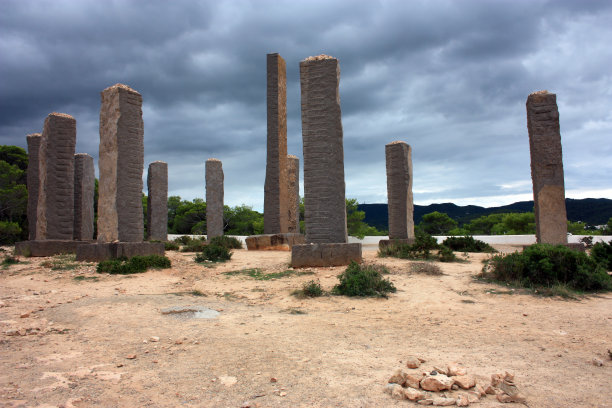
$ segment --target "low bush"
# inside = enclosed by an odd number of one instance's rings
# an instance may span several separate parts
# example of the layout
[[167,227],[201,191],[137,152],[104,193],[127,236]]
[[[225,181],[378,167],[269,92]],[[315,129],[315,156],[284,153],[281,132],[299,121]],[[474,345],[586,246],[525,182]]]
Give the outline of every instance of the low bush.
[[301,289],[297,290],[292,293],[295,296],[299,298],[314,297],[319,297],[325,294],[325,293],[320,284],[320,283],[312,279],[311,281],[304,283]]
[[186,245],[194,239],[189,236],[185,235],[184,235],[174,239],[174,243],[175,242],[182,245]]
[[443,273],[439,266],[433,263],[425,262],[416,262],[411,264],[411,270],[415,273],[428,275],[437,276],[443,275]]
[[186,240],[186,242],[180,250],[180,252],[200,252],[204,250],[204,249],[207,245],[206,239],[204,238],[200,238],[194,239],[187,237],[190,240]]
[[524,287],[552,287],[560,285],[565,285],[573,290],[580,291],[612,290],[612,279],[607,273],[604,267],[586,253],[570,249],[562,245],[556,246],[545,244],[535,244],[524,249],[522,253],[515,252],[511,254],[494,256],[486,263],[480,276],[484,278],[518,285]]
[[443,241],[442,245],[447,247],[454,251],[467,252],[488,252],[490,253],[497,252],[493,247],[483,241],[474,239],[472,236],[465,236],[461,237],[449,237]]
[[97,272],[101,273],[105,272],[111,274],[128,274],[141,273],[146,271],[150,268],[157,268],[162,269],[171,267],[171,262],[167,257],[158,255],[148,255],[146,256],[135,256],[131,258],[127,258],[113,259],[100,262],[97,267]]
[[449,248],[445,246],[441,246],[437,254],[438,260],[442,262],[453,262],[457,260],[457,259],[452,249]]
[[11,256],[5,256],[5,257],[1,263],[0,265],[5,266],[13,265],[19,263],[19,259],[15,257]]
[[224,247],[228,249],[241,249],[242,245],[241,241],[234,237],[226,236],[218,236],[210,239],[210,244],[213,244]]
[[0,245],[8,245],[13,244],[21,239],[22,234],[22,230],[18,223],[5,221],[0,221]]
[[180,248],[179,244],[175,242],[171,241],[166,241],[165,243],[164,241],[165,249],[165,250],[170,251],[178,251]]
[[[426,233],[419,231],[416,235],[414,244],[408,244],[399,242],[392,242],[387,246],[379,249],[378,254],[379,257],[394,257],[402,259],[421,260],[437,260],[443,262],[452,262],[458,260],[450,248],[438,244],[436,238]],[[437,250],[437,252],[431,252]]]
[[228,248],[218,245],[214,244],[210,244],[203,247],[202,251],[195,256],[195,261],[199,263],[206,262],[224,262],[231,259],[232,254]]
[[612,269],[612,240],[610,243],[600,242],[593,245],[590,252],[592,258],[599,264],[603,266],[606,270],[611,271]]
[[387,268],[368,265],[361,266],[354,261],[352,261],[344,272],[338,276],[340,283],[333,288],[332,293],[339,295],[352,296],[387,297],[387,293],[396,292],[396,289],[392,282],[382,277],[382,272],[388,273]]

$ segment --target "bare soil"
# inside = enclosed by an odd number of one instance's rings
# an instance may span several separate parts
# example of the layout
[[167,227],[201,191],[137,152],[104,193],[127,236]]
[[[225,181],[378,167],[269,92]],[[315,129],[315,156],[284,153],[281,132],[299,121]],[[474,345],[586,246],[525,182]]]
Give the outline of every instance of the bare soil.
[[[0,268],[0,406],[81,407],[227,407],[253,406],[268,407],[370,407],[417,406],[414,402],[394,400],[382,390],[395,368],[405,368],[405,358],[411,354],[427,360],[419,370],[431,370],[435,366],[458,361],[485,386],[493,373],[514,372],[515,381],[530,407],[612,407],[611,391],[612,365],[607,350],[612,348],[612,294],[593,295],[576,300],[542,297],[475,280],[486,254],[469,254],[466,262],[438,263],[444,275],[436,276],[411,273],[410,261],[376,257],[376,251],[364,251],[365,262],[384,264],[393,272],[388,277],[399,290],[385,299],[334,297],[300,299],[290,294],[309,280],[318,280],[326,291],[332,289],[344,268],[312,268],[270,280],[257,280],[246,273],[224,274],[257,267],[264,273],[288,271],[291,253],[278,251],[262,252],[235,250],[232,261],[207,267],[194,263],[192,253],[166,252],[174,267],[130,276],[98,275],[93,264],[71,262],[69,257],[20,258],[20,263]],[[201,319],[161,312],[176,306],[200,307],[219,311],[217,318]],[[476,405],[480,407],[508,406],[489,396]],[[592,364],[593,357],[605,361],[601,367]]]

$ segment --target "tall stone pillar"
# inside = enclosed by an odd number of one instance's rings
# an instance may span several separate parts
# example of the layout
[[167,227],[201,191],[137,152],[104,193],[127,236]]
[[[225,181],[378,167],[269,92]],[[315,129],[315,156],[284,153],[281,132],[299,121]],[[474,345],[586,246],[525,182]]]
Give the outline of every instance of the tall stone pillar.
[[209,240],[214,237],[223,235],[223,228],[224,224],[223,219],[224,191],[224,177],[221,160],[211,158],[206,161],[205,169],[206,189],[206,211],[207,237]]
[[76,142],[76,121],[72,116],[61,113],[50,113],[45,120],[39,151],[39,189],[37,209],[36,240],[52,239],[57,240],[72,240],[74,223],[74,157]]
[[556,94],[540,91],[529,95],[526,103],[531,162],[531,170],[533,186],[535,209],[536,233],[538,243],[559,244],[567,244],[567,219],[565,201],[563,164],[558,108],[556,102]]
[[347,243],[347,228],[344,173],[343,134],[342,127],[339,88],[339,78],[340,72],[338,60],[329,56],[321,55],[316,57],[310,57],[300,62],[301,101],[304,169],[305,211],[306,242],[319,243]]
[[304,169],[305,215],[306,241],[310,244],[292,246],[292,267],[345,265],[353,261],[361,262],[361,243],[347,243],[347,228],[344,171],[343,137],[339,90],[339,61],[331,56],[321,55],[316,57],[310,57],[300,62],[301,102]]
[[300,233],[299,218],[299,158],[293,155],[287,155],[288,191],[288,233]]
[[94,232],[94,200],[95,180],[94,159],[88,154],[82,153],[74,154],[74,240],[92,240]]
[[267,54],[267,151],[266,176],[264,190],[264,234],[271,234],[285,233],[289,231],[288,218],[288,204],[287,155],[286,93],[286,65],[284,59],[278,54]]
[[385,145],[387,184],[389,240],[399,240],[414,241],[413,198],[412,187],[413,181],[411,151],[411,147],[406,143],[402,141],[396,141]]
[[98,242],[143,242],[142,176],[144,167],[144,131],[142,115],[142,97],[138,92],[123,84],[116,84],[102,91],[101,96],[99,162],[98,238]]
[[149,165],[148,169],[147,184],[148,188],[147,209],[147,239],[152,240],[167,241],[168,208],[167,204],[168,198],[168,164],[162,161],[155,161]]
[[36,237],[36,227],[39,184],[39,152],[42,135],[38,132],[33,134],[27,135],[28,157],[27,180],[28,199],[27,206],[27,211],[29,235],[29,240],[34,240]]

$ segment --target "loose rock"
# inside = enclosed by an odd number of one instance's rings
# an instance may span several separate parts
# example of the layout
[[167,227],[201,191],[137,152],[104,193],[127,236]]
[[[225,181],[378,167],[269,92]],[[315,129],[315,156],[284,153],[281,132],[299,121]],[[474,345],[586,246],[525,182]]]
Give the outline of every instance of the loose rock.
[[448,370],[447,372],[449,376],[463,376],[467,374],[467,370],[463,367],[459,365],[456,363],[451,363],[449,364],[448,365]]
[[408,387],[411,387],[416,389],[420,388],[420,381],[422,380],[423,376],[422,374],[406,374],[405,376],[405,380],[404,385]]
[[438,397],[434,398],[433,399],[433,405],[436,406],[448,406],[455,405],[456,401],[454,398]]
[[407,374],[400,369],[399,369],[394,372],[394,373],[390,379],[389,377],[388,383],[393,383],[397,384],[402,385],[405,383]]
[[592,364],[599,367],[603,366],[603,360],[602,360],[598,358],[593,358],[592,360]]
[[468,389],[474,387],[476,383],[475,378],[471,375],[463,375],[459,376],[453,377],[455,384],[464,389]]
[[419,367],[421,363],[420,359],[414,356],[408,356],[407,358],[406,365],[408,368],[415,369]]
[[470,402],[468,396],[464,394],[459,394],[457,397],[456,401],[456,405],[461,407],[465,407],[470,405]]
[[477,392],[473,391],[469,391],[467,394],[467,397],[470,403],[474,403],[479,401],[480,399],[480,394]]
[[412,401],[418,401],[426,398],[426,394],[419,390],[411,387],[409,387],[404,390],[405,398]]
[[401,386],[397,385],[399,386],[393,388],[391,392],[391,394],[392,398],[400,400],[402,400],[406,398],[404,391],[404,390]]
[[394,383],[388,383],[387,385],[386,383],[385,390],[384,388],[385,393],[392,394],[395,389],[399,387],[399,389],[403,389],[401,386],[401,385]]
[[450,390],[454,382],[455,381],[451,378],[441,374],[433,375],[429,374],[422,379],[420,383],[421,388],[428,391],[435,391]]
[[418,404],[423,405],[433,405],[433,399],[429,398],[428,399],[424,399],[417,401]]

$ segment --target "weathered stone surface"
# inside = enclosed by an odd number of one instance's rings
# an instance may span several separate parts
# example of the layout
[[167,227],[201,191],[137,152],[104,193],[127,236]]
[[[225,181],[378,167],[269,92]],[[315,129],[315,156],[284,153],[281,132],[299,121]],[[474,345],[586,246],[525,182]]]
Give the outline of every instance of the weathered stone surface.
[[362,248],[360,243],[321,243],[319,244],[314,244],[294,245],[292,248],[292,267],[305,267],[309,266],[316,267],[335,266],[348,265],[351,261],[362,262],[361,252]]
[[38,201],[39,181],[39,152],[42,135],[39,133],[35,133],[26,136],[27,140],[28,152],[27,184],[28,196],[27,211],[29,235],[29,240],[34,240],[36,236],[36,226]]
[[34,240],[18,242],[15,245],[15,255],[24,256],[43,257],[76,252],[79,245],[86,244],[93,241],[76,241],[72,239],[68,240]]
[[283,234],[267,234],[250,236],[245,239],[246,245],[248,250],[275,250],[290,251],[293,245],[305,243],[305,238],[303,234],[295,233],[285,233]]
[[389,240],[400,239],[414,240],[413,199],[412,188],[413,180],[411,151],[411,147],[403,141],[396,141],[385,145],[387,182],[388,210]]
[[322,55],[315,57],[310,57],[300,62],[301,103],[304,169],[305,213],[306,241],[314,243],[347,243],[347,237],[344,170],[343,137],[339,90],[339,67],[338,60],[332,57]]
[[288,204],[287,208],[288,212],[288,232],[293,233],[300,233],[299,214],[299,203],[300,199],[299,194],[299,157],[292,155],[287,155],[287,168],[288,190]]
[[436,406],[450,406],[455,405],[456,401],[454,398],[439,397],[435,397],[434,399],[433,397],[433,405]]
[[545,91],[539,91],[529,95],[526,103],[531,161],[531,169],[535,207],[536,235],[538,243],[567,244],[567,218],[566,214],[561,140],[559,122],[559,115],[556,100],[556,95]]
[[284,59],[277,53],[267,54],[267,151],[266,174],[264,193],[264,234],[273,234],[289,232],[288,215],[288,192],[287,155],[286,93],[286,65]]
[[98,262],[109,259],[114,259],[124,257],[129,258],[138,255],[158,255],[163,256],[165,252],[164,243],[148,242],[115,242],[111,243],[104,243],[82,244],[77,246],[76,255],[76,261]]
[[147,184],[148,191],[147,204],[147,239],[152,240],[167,241],[168,209],[167,205],[168,199],[168,164],[162,161],[155,161],[149,165],[148,169]]
[[445,376],[447,375],[438,374],[434,375],[428,374],[422,379],[420,384],[422,389],[429,391],[435,391],[450,390],[454,382],[452,378]]
[[417,374],[407,373],[405,377],[405,385],[416,389],[420,388],[420,381],[422,380],[423,376],[422,374]]
[[389,383],[387,384],[386,384],[384,389],[385,393],[392,394],[393,394],[394,390],[399,389],[403,390],[402,386],[396,383]]
[[424,399],[426,397],[425,393],[419,390],[412,387],[408,387],[404,390],[405,398],[411,401],[418,401]]
[[449,363],[447,367],[447,374],[450,376],[462,376],[467,374],[467,370],[463,367],[456,363]]
[[52,239],[67,240],[73,239],[74,217],[74,157],[76,142],[76,120],[70,115],[59,113],[50,113],[45,120],[39,151],[39,188],[37,209],[36,240]]
[[464,389],[468,389],[474,387],[476,383],[475,378],[471,375],[458,375],[460,376],[455,376],[453,377],[455,384]]
[[101,91],[99,171],[98,230],[98,242],[120,241],[125,242],[139,242],[143,240],[142,178],[144,167],[144,126],[142,118],[142,96],[136,91],[123,84],[117,84]]
[[408,356],[406,359],[406,366],[409,368],[414,369],[418,368],[421,364],[421,361],[415,356]]
[[407,374],[403,371],[401,369],[397,369],[391,377],[389,378],[388,383],[393,383],[401,385],[404,385]]
[[209,240],[214,237],[223,235],[223,213],[224,191],[224,175],[221,161],[212,157],[206,161],[205,169],[206,189],[206,201],[207,205],[206,209],[207,237]]
[[74,240],[92,240],[94,232],[94,201],[95,177],[94,160],[90,155],[83,153],[74,154]]
[[457,397],[456,401],[456,405],[460,407],[466,407],[470,405],[470,401],[467,395],[465,394],[459,394]]

